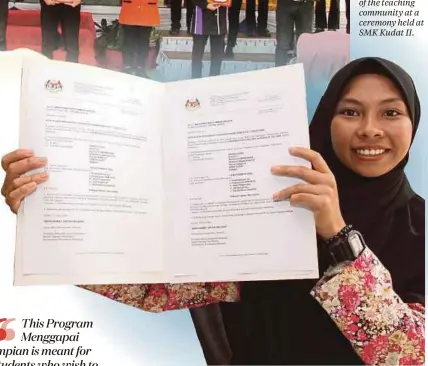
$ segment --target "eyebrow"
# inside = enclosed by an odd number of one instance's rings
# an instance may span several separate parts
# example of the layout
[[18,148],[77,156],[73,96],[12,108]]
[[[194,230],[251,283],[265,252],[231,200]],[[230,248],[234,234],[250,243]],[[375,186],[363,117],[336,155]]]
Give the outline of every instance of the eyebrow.
[[[355,98],[347,97],[343,99],[338,103],[346,103],[358,105],[363,105],[363,103]],[[380,104],[387,104],[395,102],[399,102],[404,103],[404,102],[401,98],[397,97],[395,97],[391,98],[385,99],[380,102]]]
[[344,103],[354,104],[358,105],[362,105],[364,103],[362,103],[358,100],[353,98],[347,97],[340,100],[339,104]]

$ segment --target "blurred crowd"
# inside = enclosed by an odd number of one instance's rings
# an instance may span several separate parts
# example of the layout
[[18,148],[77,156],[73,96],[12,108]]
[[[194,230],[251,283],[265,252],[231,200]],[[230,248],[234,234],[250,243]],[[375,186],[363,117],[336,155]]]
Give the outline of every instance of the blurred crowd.
[[[220,75],[223,59],[232,59],[237,42],[238,34],[243,33],[245,37],[271,38],[273,36],[268,28],[269,0],[245,0],[245,19],[241,22],[241,11],[243,7],[243,0],[231,0],[227,3],[220,4],[213,0],[183,0],[166,0],[164,4],[170,8],[171,23],[170,36],[177,36],[181,34],[183,4],[185,11],[187,34],[193,36],[192,67],[192,78],[199,78],[202,74],[202,62],[208,40],[210,44],[210,76]],[[282,0],[275,3],[276,26],[275,35],[276,39],[275,66],[287,65],[295,56],[295,46],[298,38],[305,33],[340,30],[340,0]],[[153,28],[160,25],[159,0],[148,1],[140,0],[121,0],[119,22],[123,30],[124,37],[122,50],[123,56],[123,71],[143,77],[147,77],[145,67],[150,45],[150,35]],[[79,52],[79,31],[82,0],[41,0],[42,53],[52,59],[53,52],[58,46],[58,24],[62,29],[62,40],[67,51],[67,61],[78,62]],[[6,33],[8,13],[8,1],[0,0],[0,49],[6,49]],[[349,17],[350,0],[346,0],[346,33],[350,32]]]

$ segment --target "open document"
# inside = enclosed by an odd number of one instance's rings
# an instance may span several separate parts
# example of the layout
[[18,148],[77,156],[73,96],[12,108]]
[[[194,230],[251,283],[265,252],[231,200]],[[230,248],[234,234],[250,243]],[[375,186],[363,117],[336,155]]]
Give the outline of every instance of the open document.
[[273,193],[297,182],[292,179],[276,177],[270,173],[271,166],[281,164],[310,165],[288,154],[289,146],[309,146],[309,140],[303,67],[299,65],[218,77],[165,84],[88,66],[44,60],[23,59],[22,71],[20,146],[34,150],[36,155],[48,159],[49,180],[25,200],[18,215],[15,272],[15,284],[74,284],[171,283],[292,279],[318,277],[316,238],[313,214],[304,208],[291,207],[289,202],[272,202]]

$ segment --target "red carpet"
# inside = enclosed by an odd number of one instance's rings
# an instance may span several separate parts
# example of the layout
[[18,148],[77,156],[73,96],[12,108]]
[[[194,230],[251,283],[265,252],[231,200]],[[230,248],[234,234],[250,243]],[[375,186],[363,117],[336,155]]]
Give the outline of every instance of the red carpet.
[[[40,11],[36,10],[10,10],[7,29],[7,46],[8,50],[20,48],[27,48],[41,53],[41,34]],[[106,52],[105,64],[99,64],[95,57],[95,52],[94,48],[96,36],[96,30],[91,12],[82,12],[79,39],[80,52],[79,59],[79,63],[103,67],[119,71],[122,67],[122,55],[120,51],[108,50]],[[154,49],[151,48],[148,59],[148,69],[156,67],[155,59],[156,55]],[[66,53],[63,49],[59,49],[54,52],[54,59],[59,60],[65,60]],[[61,33],[60,26],[58,31]]]
[[[40,11],[36,10],[10,10],[7,29],[7,46],[9,50],[20,48],[26,48],[41,52],[41,34]],[[93,65],[97,65],[95,58],[94,46],[96,35],[94,22],[90,13],[81,12],[81,26],[79,38],[80,48],[80,55],[79,62],[84,64]],[[54,52],[54,58],[58,60],[65,60],[65,51],[61,49]]]

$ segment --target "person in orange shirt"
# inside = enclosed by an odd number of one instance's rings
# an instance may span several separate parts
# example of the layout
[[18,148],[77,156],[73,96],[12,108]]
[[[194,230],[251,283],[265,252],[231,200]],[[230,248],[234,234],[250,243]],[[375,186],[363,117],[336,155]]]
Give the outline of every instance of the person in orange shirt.
[[158,5],[158,0],[121,0],[121,9],[119,17],[119,23],[123,26],[124,38],[122,50],[123,60],[123,72],[146,78],[148,78],[146,71],[146,65],[150,44],[150,37],[152,28],[160,24],[160,17]]

